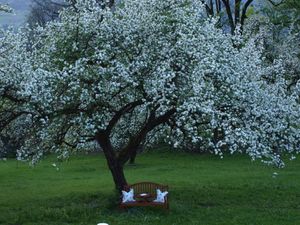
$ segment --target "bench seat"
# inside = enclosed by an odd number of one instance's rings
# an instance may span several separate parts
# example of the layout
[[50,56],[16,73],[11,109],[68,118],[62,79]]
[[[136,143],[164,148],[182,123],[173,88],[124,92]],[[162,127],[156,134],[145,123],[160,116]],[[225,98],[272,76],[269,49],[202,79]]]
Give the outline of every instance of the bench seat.
[[[157,189],[159,189],[163,192],[168,190],[168,186],[150,182],[139,182],[141,183],[137,183],[130,185],[125,186],[123,190],[128,191],[131,189],[135,190],[134,191],[134,199],[137,201],[131,202],[127,202],[123,203],[121,197],[121,201],[119,205],[120,208],[124,208],[138,206],[146,206],[161,207],[167,209],[169,209],[169,199],[168,195],[165,196],[164,201],[165,202],[153,202],[153,200],[157,198],[156,197],[157,193],[156,194]],[[146,193],[150,196],[149,198],[145,199],[141,199],[141,196]]]

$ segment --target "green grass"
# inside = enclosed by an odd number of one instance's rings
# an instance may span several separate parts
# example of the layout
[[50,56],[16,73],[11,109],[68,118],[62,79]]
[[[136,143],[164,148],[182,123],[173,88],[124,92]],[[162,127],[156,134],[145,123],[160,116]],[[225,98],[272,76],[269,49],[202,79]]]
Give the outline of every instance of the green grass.
[[[145,153],[137,157],[137,166],[127,166],[125,172],[129,183],[144,181],[151,181],[169,185],[170,191],[170,211],[148,208],[134,208],[120,212],[116,207],[116,201],[112,179],[102,155],[77,156],[72,158],[67,162],[61,164],[58,172],[51,164],[55,161],[54,157],[50,157],[43,161],[34,168],[22,163],[17,163],[13,160],[5,161],[0,161],[0,225],[95,225],[99,222],[106,222],[112,225],[182,225],[231,225],[235,224],[248,225],[295,225],[300,224],[300,159],[288,162],[287,167],[281,170],[256,162],[252,162],[245,156],[236,155],[226,157],[222,160],[215,156],[164,152]],[[275,171],[279,175],[275,178],[271,177]]]

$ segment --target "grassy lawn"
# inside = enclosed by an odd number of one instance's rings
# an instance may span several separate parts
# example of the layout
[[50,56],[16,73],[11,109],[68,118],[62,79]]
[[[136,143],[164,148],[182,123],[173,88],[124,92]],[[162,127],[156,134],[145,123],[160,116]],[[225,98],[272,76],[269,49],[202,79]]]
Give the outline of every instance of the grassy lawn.
[[[116,209],[116,200],[111,176],[102,155],[77,156],[64,163],[59,165],[59,172],[51,164],[55,161],[55,157],[49,157],[34,168],[30,168],[27,164],[17,163],[13,160],[5,161],[0,161],[0,225],[95,225],[99,222],[106,222],[112,225],[178,225],[231,225],[235,224],[248,225],[295,225],[300,224],[300,159],[286,163],[287,167],[281,170],[264,165],[258,162],[251,162],[247,157],[238,155],[226,157],[222,160],[215,156],[164,152],[145,153],[137,157],[137,166],[127,166],[125,171],[129,183],[144,181],[151,181],[170,185],[170,209],[169,213],[159,209],[145,208],[134,208],[121,212]],[[274,172],[278,173],[277,178],[272,177]]]

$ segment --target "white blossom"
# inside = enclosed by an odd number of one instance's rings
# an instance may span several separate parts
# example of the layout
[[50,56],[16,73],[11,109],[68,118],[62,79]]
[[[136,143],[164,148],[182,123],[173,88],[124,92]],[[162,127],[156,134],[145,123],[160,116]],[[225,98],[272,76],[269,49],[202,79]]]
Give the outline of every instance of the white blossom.
[[45,28],[38,28],[30,33],[34,35],[29,47],[25,32],[21,30],[16,34],[9,31],[1,34],[0,68],[0,92],[3,96],[7,91],[17,99],[25,100],[12,110],[29,114],[32,119],[32,125],[28,127],[28,139],[18,153],[20,158],[33,156],[33,161],[40,159],[45,151],[57,152],[63,156],[70,152],[83,148],[95,135],[98,131],[107,129],[114,115],[123,107],[134,102],[139,103],[122,116],[114,127],[110,136],[112,144],[117,151],[134,137],[151,117],[151,111],[156,118],[164,115],[171,109],[176,109],[167,122],[152,129],[147,136],[145,142],[150,145],[156,142],[172,143],[176,148],[196,148],[205,151],[210,151],[223,157],[223,152],[245,152],[252,158],[283,166],[280,155],[287,152],[293,154],[299,152],[300,128],[299,95],[300,85],[298,81],[294,93],[287,92],[288,83],[285,76],[285,58],[279,58],[270,63],[264,59],[264,49],[257,36],[246,37],[240,35],[232,36],[217,28],[215,19],[206,17],[201,1],[183,0],[131,0],[125,1],[113,10],[102,8],[90,0],[77,0],[76,9],[70,7],[60,12],[60,20],[48,23]]

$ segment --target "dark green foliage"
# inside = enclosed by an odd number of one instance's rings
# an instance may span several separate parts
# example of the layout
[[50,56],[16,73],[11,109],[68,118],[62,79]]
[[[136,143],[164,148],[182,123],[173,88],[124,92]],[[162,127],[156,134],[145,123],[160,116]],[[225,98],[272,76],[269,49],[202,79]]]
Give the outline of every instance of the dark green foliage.
[[283,3],[276,7],[267,8],[263,10],[271,20],[272,23],[276,25],[281,27],[283,29],[289,29],[292,25],[294,29],[298,26],[300,26],[300,1],[298,0],[285,0]]

